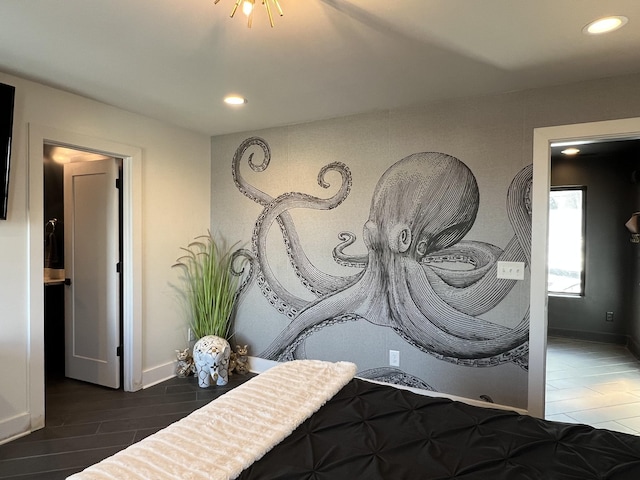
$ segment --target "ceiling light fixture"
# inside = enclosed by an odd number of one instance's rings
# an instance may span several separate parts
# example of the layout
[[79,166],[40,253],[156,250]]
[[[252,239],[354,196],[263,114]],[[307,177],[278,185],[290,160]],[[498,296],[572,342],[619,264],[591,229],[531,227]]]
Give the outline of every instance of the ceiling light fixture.
[[[232,19],[241,3],[242,3],[242,11],[248,17],[247,26],[251,29],[255,3],[256,0],[235,0],[235,3],[231,12],[230,16]],[[276,8],[280,16],[283,16],[283,12],[281,8],[278,0],[258,0],[265,6],[271,27],[274,27],[272,8],[269,3],[271,1]],[[215,0],[213,4],[217,4],[221,0]]]
[[580,151],[579,149],[575,148],[568,148],[566,149],[561,151],[562,154],[569,155],[575,155],[579,153]]
[[583,33],[590,35],[597,35],[614,31],[624,26],[628,22],[628,18],[624,16],[610,16],[608,17],[600,18],[586,25],[583,29]]
[[236,95],[229,95],[224,98],[224,102],[229,105],[243,105],[247,103],[247,99],[243,97]]

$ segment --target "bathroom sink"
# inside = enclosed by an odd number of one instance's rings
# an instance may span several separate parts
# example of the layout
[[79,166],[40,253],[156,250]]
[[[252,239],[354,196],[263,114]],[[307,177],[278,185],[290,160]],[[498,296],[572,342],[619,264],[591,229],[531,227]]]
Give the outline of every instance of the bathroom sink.
[[50,284],[63,283],[65,278],[65,269],[60,269],[44,268],[44,284]]

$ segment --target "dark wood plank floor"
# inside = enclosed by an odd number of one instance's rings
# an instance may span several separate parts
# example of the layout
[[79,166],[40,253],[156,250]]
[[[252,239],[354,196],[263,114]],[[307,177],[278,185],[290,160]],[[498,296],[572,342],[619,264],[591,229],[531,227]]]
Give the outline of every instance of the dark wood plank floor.
[[141,391],[133,393],[110,389],[68,379],[49,380],[46,390],[46,427],[29,435],[0,446],[0,479],[43,480],[54,480],[63,479],[105,458],[176,421],[253,376],[253,374],[232,376],[228,385],[224,387],[199,388],[195,377],[175,378]]

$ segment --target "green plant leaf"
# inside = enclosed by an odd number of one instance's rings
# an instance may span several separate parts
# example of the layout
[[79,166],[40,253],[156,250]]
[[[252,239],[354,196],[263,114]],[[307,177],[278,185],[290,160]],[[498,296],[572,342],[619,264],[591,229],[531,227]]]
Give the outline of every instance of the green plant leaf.
[[223,240],[217,242],[209,231],[208,234],[199,236],[186,247],[180,249],[188,253],[178,258],[172,267],[180,267],[183,271],[184,292],[187,303],[190,317],[189,322],[193,331],[197,338],[209,335],[215,335],[227,339],[231,337],[232,333],[230,329],[239,287],[240,277],[232,273],[232,253],[237,243],[227,249]]

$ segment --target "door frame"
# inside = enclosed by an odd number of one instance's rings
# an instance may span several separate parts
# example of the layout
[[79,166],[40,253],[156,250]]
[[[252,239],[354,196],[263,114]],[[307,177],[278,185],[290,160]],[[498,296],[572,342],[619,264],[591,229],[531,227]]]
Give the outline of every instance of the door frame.
[[43,147],[45,143],[106,155],[123,159],[123,180],[122,184],[123,206],[122,220],[123,252],[123,270],[122,277],[124,284],[121,298],[123,313],[122,325],[123,331],[123,386],[125,391],[135,391],[142,388],[142,178],[142,149],[138,147],[36,124],[30,123],[28,127],[28,217],[29,233],[28,312],[29,320],[28,339],[29,349],[28,358],[29,370],[28,391],[32,431],[44,427],[45,413],[44,330],[44,290],[42,281],[44,260],[42,241],[44,236],[43,187]]
[[640,139],[640,117],[634,118],[535,128],[533,132],[533,176],[532,199],[532,236],[530,302],[530,336],[528,396],[528,413],[544,419],[545,407],[547,334],[548,328],[547,266],[548,248],[548,213],[551,172],[551,143],[560,142],[592,140]]

